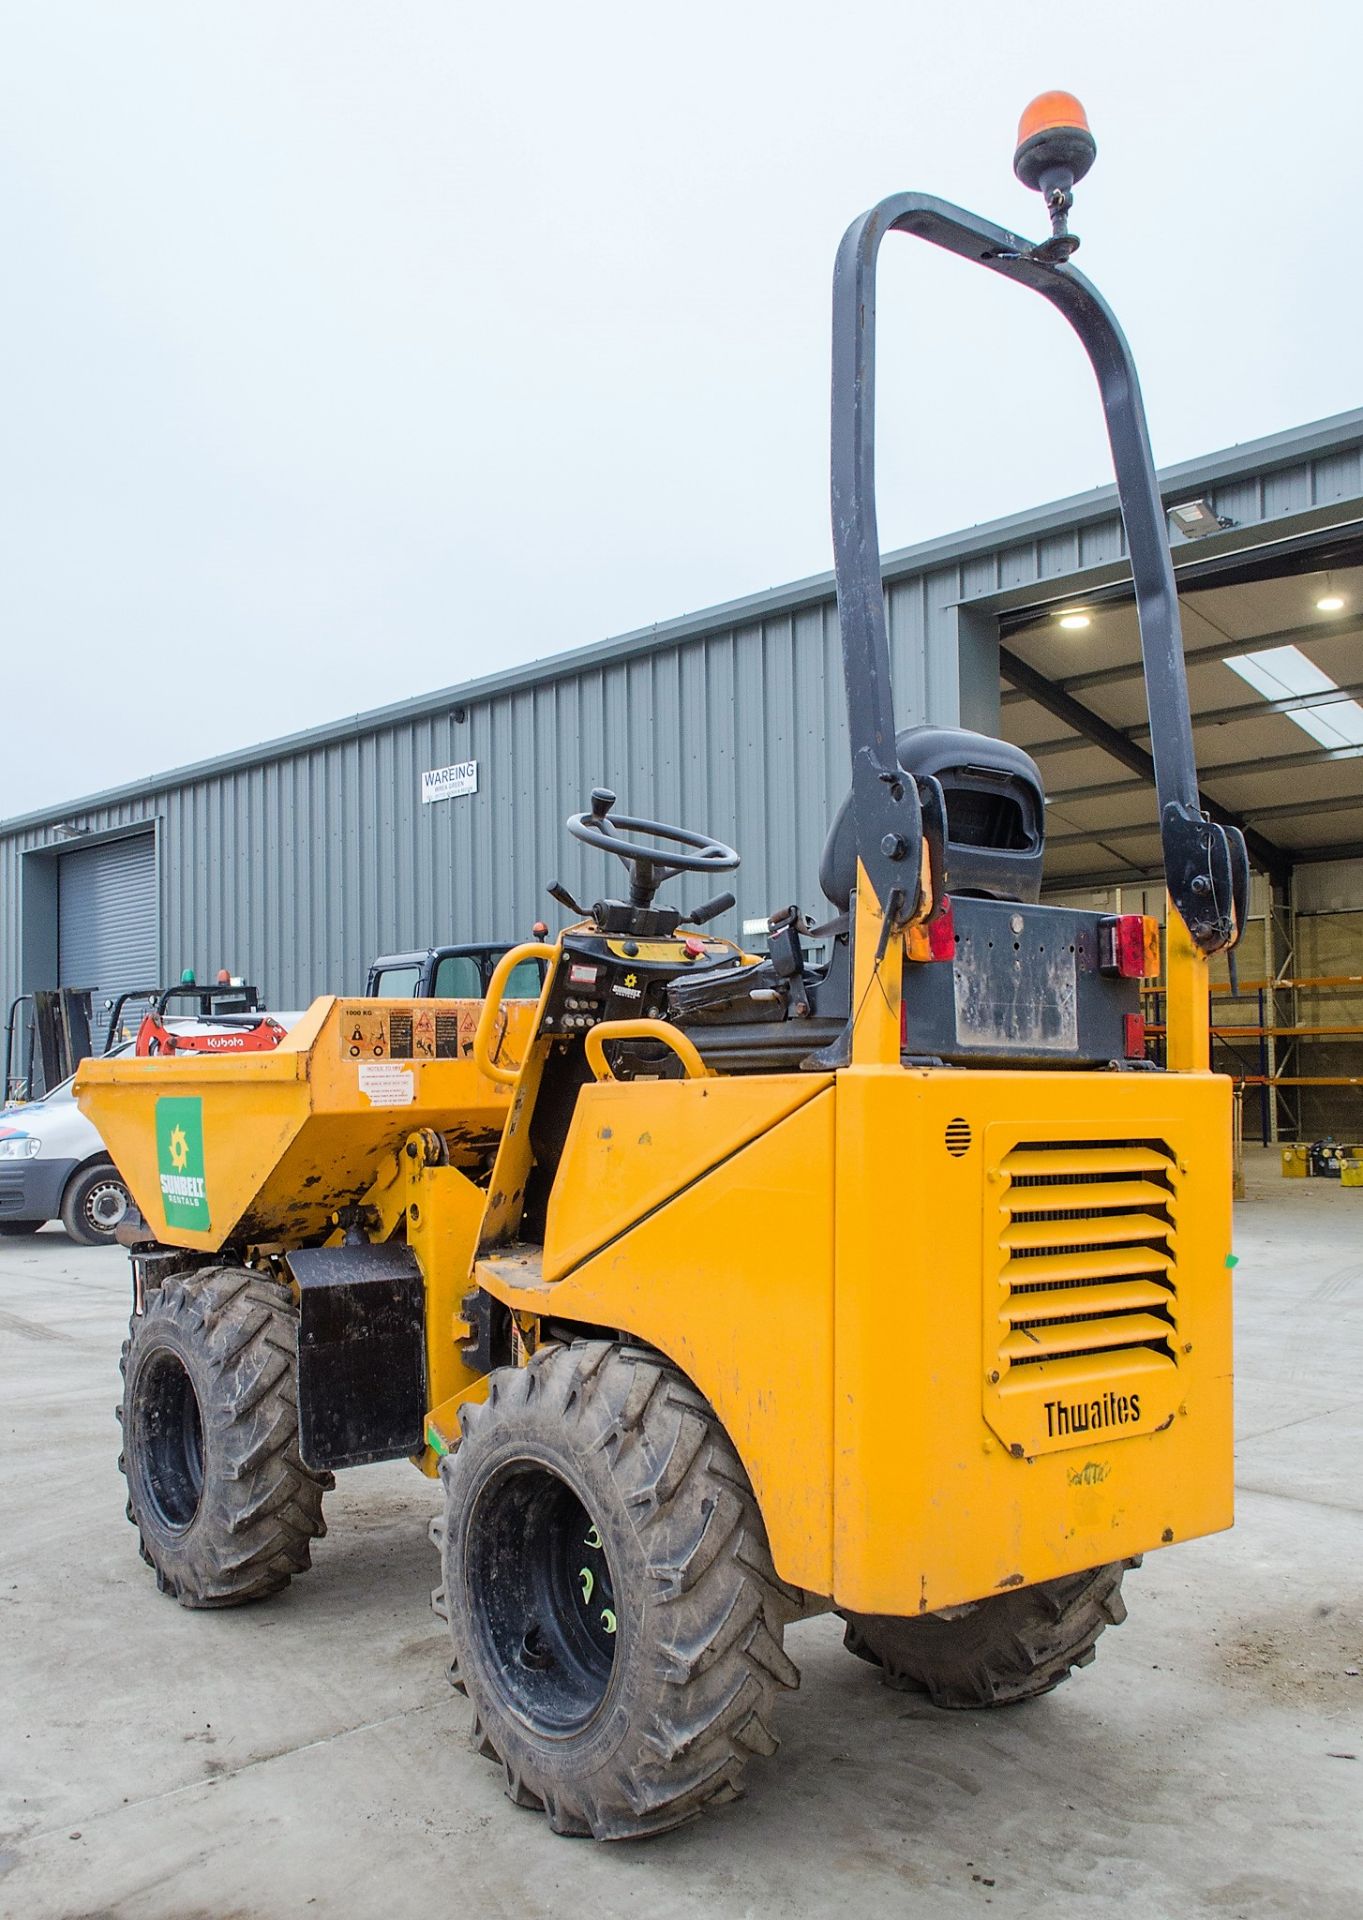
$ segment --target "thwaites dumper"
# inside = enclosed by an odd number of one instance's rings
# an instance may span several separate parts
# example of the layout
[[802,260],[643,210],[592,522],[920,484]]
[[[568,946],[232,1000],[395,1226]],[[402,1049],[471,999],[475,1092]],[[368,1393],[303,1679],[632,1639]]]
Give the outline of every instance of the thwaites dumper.
[[[850,794],[829,839],[822,877],[836,914],[829,965],[806,965],[798,915],[778,912],[762,958],[698,931],[732,896],[687,915],[654,899],[671,876],[732,870],[739,856],[702,834],[618,815],[604,789],[568,829],[628,867],[627,898],[601,900],[553,941],[512,950],[498,966],[464,1055],[442,1003],[318,1002],[275,1052],[248,1058],[100,1061],[83,1070],[80,1096],[126,1172],[143,1212],[122,1413],[131,1514],[161,1585],[190,1606],[223,1605],[269,1593],[306,1565],[332,1468],[406,1454],[442,1485],[438,1593],[478,1746],[504,1767],[508,1793],[561,1831],[615,1838],[659,1832],[736,1793],[749,1756],[773,1751],[776,1696],[797,1681],[782,1635],[797,1615],[838,1610],[852,1651],[945,1707],[985,1708],[1042,1694],[1089,1658],[1139,1555],[1231,1524],[1230,1089],[1208,1070],[1207,957],[1236,941],[1248,888],[1244,843],[1199,808],[1174,582],[1135,370],[1109,308],[1071,264],[1067,211],[1094,148],[1076,101],[1047,95],[1024,118],[1016,169],[1044,195],[1053,231],[1038,245],[922,194],[891,197],[852,224],[837,255],[833,320],[833,532],[852,756]],[[1168,1069],[1150,1068],[1140,1039],[1140,977],[1158,965],[1152,924],[1039,904],[1044,795],[1028,755],[975,733],[894,726],[873,487],[874,275],[882,239],[913,234],[1043,296],[1074,326],[1096,370],[1116,467],[1140,617],[1168,892]],[[504,1018],[505,982],[528,959],[546,963],[538,1005]]]

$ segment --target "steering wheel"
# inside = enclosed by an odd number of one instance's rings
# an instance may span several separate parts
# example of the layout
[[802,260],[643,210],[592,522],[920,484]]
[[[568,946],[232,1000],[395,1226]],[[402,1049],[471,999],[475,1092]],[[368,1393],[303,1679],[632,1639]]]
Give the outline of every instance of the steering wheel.
[[[698,832],[637,817],[619,815],[613,820],[608,817],[616,802],[616,794],[605,788],[592,790],[590,812],[568,816],[567,829],[579,841],[620,858],[630,870],[630,906],[647,909],[660,885],[681,872],[709,871],[730,872],[740,865],[740,855],[730,847]],[[672,843],[666,852],[621,837],[618,829]]]

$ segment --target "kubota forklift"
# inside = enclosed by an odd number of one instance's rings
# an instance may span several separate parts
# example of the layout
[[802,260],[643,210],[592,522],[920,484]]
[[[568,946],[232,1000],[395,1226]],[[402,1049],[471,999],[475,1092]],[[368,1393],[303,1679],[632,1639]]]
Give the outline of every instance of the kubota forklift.
[[[656,899],[665,880],[732,871],[739,855],[702,832],[621,816],[603,788],[568,830],[627,868],[629,884],[558,935],[505,954],[478,1012],[472,1059],[418,1043],[419,1002],[319,1000],[272,1053],[97,1062],[82,1074],[81,1098],[116,1152],[141,1206],[122,1412],[130,1513],[162,1587],[190,1606],[224,1606],[273,1592],[307,1564],[333,1468],[404,1453],[441,1483],[438,1594],[477,1746],[503,1767],[508,1795],[564,1833],[619,1838],[659,1832],[737,1794],[748,1758],[773,1751],[776,1697],[798,1680],[782,1637],[797,1616],[836,1609],[853,1652],[945,1707],[985,1708],[1035,1697],[1088,1661],[1139,1555],[1231,1524],[1230,1086],[1208,1070],[1207,965],[1239,937],[1249,878],[1242,840],[1199,810],[1174,580],[1135,371],[1111,311],[1072,264],[1071,193],[1095,152],[1079,103],[1049,94],[1024,115],[1015,169],[1045,200],[1052,232],[1038,245],[920,193],[892,196],[852,224],[836,260],[833,320],[833,533],[851,745],[851,792],[828,841],[822,880],[841,921],[826,967],[805,964],[798,915],[778,913],[763,958],[700,931],[728,896],[690,913]],[[1168,1069],[1151,1069],[1140,1040],[1140,979],[1158,965],[1151,923],[1040,904],[1044,795],[1028,755],[975,733],[894,725],[874,497],[873,434],[876,258],[889,233],[912,234],[1044,296],[1078,332],[1096,371],[1115,463],[1140,619],[1168,892]],[[528,959],[546,966],[538,1004],[511,1018],[500,1007],[509,977]]]

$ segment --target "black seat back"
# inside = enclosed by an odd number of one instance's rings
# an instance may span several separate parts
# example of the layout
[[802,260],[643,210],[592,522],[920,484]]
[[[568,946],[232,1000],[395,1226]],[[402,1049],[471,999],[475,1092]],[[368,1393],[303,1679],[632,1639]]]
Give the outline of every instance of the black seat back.
[[[948,825],[946,857],[948,889],[953,893],[1032,903],[1039,899],[1044,851],[1044,793],[1037,765],[1024,750],[988,736],[963,729],[921,726],[901,731],[896,742],[899,762],[909,775],[937,777],[944,791]],[[856,877],[855,837],[850,793],[835,817],[820,863],[820,882],[826,896],[837,907],[847,910]]]

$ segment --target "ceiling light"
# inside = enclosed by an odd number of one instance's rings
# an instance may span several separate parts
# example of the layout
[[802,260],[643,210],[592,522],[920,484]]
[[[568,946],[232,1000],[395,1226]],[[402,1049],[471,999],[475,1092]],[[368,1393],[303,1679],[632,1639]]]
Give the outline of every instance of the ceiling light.
[[1315,603],[1317,610],[1327,613],[1332,613],[1340,611],[1344,608],[1345,602],[1342,596],[1334,592],[1330,592],[1321,596]]
[[1060,616],[1058,625],[1063,629],[1071,631],[1076,631],[1087,629],[1091,623],[1089,615],[1083,612],[1073,611]]

